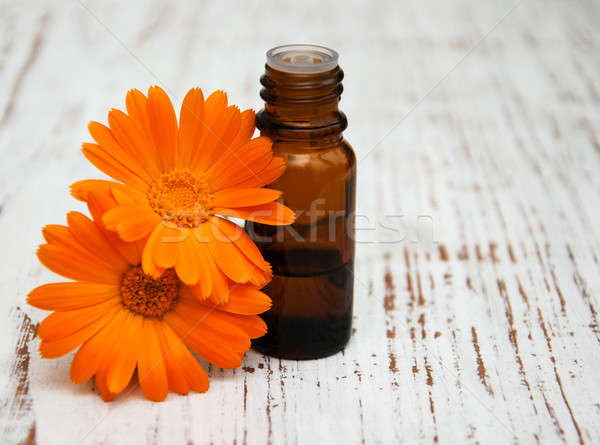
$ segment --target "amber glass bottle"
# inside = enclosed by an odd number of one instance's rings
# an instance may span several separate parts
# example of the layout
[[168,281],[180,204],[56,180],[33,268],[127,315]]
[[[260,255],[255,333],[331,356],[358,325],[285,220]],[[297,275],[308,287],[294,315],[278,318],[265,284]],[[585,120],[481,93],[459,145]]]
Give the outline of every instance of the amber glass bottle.
[[261,77],[261,96],[265,102],[265,108],[257,114],[257,126],[262,134],[272,138],[274,155],[284,158],[287,164],[285,173],[269,187],[283,191],[283,202],[297,213],[294,225],[279,227],[250,223],[245,226],[273,268],[274,277],[264,290],[273,300],[273,307],[262,316],[268,326],[268,334],[252,343],[255,349],[276,357],[295,359],[310,359],[328,356],[345,348],[351,333],[353,294],[354,226],[356,160],[352,148],[341,136],[347,125],[346,116],[337,109],[342,89],[343,72],[337,63],[338,53],[327,48],[310,45],[288,45],[267,51],[266,73]]

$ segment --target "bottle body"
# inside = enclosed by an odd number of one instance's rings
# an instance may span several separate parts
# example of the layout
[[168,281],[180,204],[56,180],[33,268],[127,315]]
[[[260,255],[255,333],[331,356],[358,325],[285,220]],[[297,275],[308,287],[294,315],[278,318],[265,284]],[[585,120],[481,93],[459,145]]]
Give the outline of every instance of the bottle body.
[[[338,67],[316,76],[310,74],[294,75],[272,72],[267,65],[267,73],[261,81],[266,88],[260,93],[266,101],[265,109],[257,115],[257,125],[262,134],[272,138],[274,155],[285,158],[286,169],[282,176],[268,186],[283,191],[282,202],[296,212],[295,222],[291,226],[276,227],[247,222],[247,229],[266,259],[273,266],[273,279],[263,290],[272,298],[273,306],[269,311],[261,315],[267,324],[269,333],[253,342],[254,348],[267,354],[283,358],[308,359],[323,357],[333,354],[344,348],[351,334],[353,295],[355,189],[356,185],[356,160],[352,148],[341,136],[346,124],[345,117],[337,109],[343,74]],[[328,84],[323,90],[315,91],[324,83]]]

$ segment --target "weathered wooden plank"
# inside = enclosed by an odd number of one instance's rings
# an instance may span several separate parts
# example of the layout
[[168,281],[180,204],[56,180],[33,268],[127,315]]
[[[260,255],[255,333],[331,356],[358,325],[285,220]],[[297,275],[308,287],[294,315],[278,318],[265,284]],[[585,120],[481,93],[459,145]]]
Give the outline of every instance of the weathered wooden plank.
[[[600,237],[597,221],[600,210],[600,45],[596,31],[600,23],[599,2],[524,0],[506,16],[515,3],[414,1],[376,4],[319,2],[247,4],[179,2],[166,6],[161,2],[37,2],[3,5],[0,17],[0,170],[0,239],[3,249],[3,332],[0,353],[2,443],[308,443],[319,440],[325,443],[600,443],[600,379],[599,275]],[[44,313],[25,306],[26,291],[55,277],[37,264],[34,254],[42,224],[64,222],[65,211],[82,207],[67,196],[68,184],[83,177],[101,177],[78,152],[89,119],[102,120],[108,108],[122,104],[126,89],[161,83],[178,103],[188,87],[227,88],[233,103],[259,108],[258,83],[266,48],[292,40],[319,42],[339,49],[346,76],[342,107],[351,120],[347,136],[357,150],[359,162],[359,225],[356,268],[354,336],[345,352],[323,360],[304,362],[278,360],[250,352],[241,369],[226,371],[209,367],[211,391],[186,397],[170,394],[165,404],[148,403],[134,383],[110,405],[102,403],[92,383],[76,386],[68,381],[69,357],[54,361],[40,360],[33,332]]]

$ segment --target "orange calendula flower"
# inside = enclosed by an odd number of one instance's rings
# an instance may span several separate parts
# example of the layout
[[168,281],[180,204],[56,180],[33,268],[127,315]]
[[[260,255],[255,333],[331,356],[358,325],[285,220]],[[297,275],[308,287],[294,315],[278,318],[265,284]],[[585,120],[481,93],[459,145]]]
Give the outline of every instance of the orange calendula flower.
[[183,100],[178,123],[175,112],[167,95],[160,87],[150,87],[147,97],[137,90],[131,90],[126,97],[127,113],[113,109],[108,114],[108,127],[96,122],[90,122],[89,129],[97,144],[83,143],[83,153],[94,165],[119,182],[96,180],[79,181],[72,186],[72,194],[81,201],[98,192],[110,192],[118,204],[103,215],[104,224],[127,242],[148,238],[141,257],[144,273],[157,277],[166,269],[172,268],[183,282],[194,287],[196,294],[203,299],[211,295],[219,302],[226,301],[227,289],[216,290],[217,282],[251,283],[257,286],[264,286],[272,276],[270,267],[247,234],[230,221],[220,216],[241,218],[265,224],[282,225],[293,222],[293,211],[276,201],[282,192],[262,187],[280,177],[286,167],[283,159],[272,155],[270,139],[263,137],[252,138],[255,128],[255,115],[250,109],[241,113],[236,106],[227,106],[227,95],[218,90],[205,100],[200,89],[191,89]]
[[71,379],[76,383],[82,383],[95,376],[96,385],[105,401],[110,400],[127,386],[136,368],[142,390],[149,399],[159,401],[164,400],[169,389],[185,395],[190,390],[202,392],[209,388],[208,377],[189,349],[217,366],[228,369],[238,367],[250,345],[250,340],[266,333],[266,324],[256,315],[270,308],[270,299],[250,284],[230,285],[228,302],[220,305],[201,303],[188,286],[181,282],[172,268],[165,269],[160,276],[149,276],[141,268],[143,242],[125,242],[99,222],[107,208],[116,205],[108,195],[90,198],[88,205],[94,221],[79,212],[68,213],[68,226],[51,225],[44,228],[43,233],[47,243],[39,247],[38,256],[41,262],[52,271],[76,281],[47,284],[34,289],[28,296],[28,303],[38,308],[54,311],[39,326],[37,333],[41,339],[40,352],[45,358],[58,358],[79,347],[71,366]]

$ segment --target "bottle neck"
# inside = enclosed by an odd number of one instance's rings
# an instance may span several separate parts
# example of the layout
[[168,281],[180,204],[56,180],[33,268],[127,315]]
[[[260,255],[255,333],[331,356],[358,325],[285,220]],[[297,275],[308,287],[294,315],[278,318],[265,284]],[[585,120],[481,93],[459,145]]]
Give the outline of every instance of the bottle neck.
[[265,74],[261,77],[260,81],[263,86],[260,93],[261,98],[265,101],[265,107],[257,115],[256,124],[262,134],[270,137],[275,140],[288,140],[334,138],[341,137],[341,133],[347,126],[346,116],[337,108],[343,88],[341,81],[345,75],[339,65],[330,71],[315,73],[294,73],[277,70],[266,64]]

